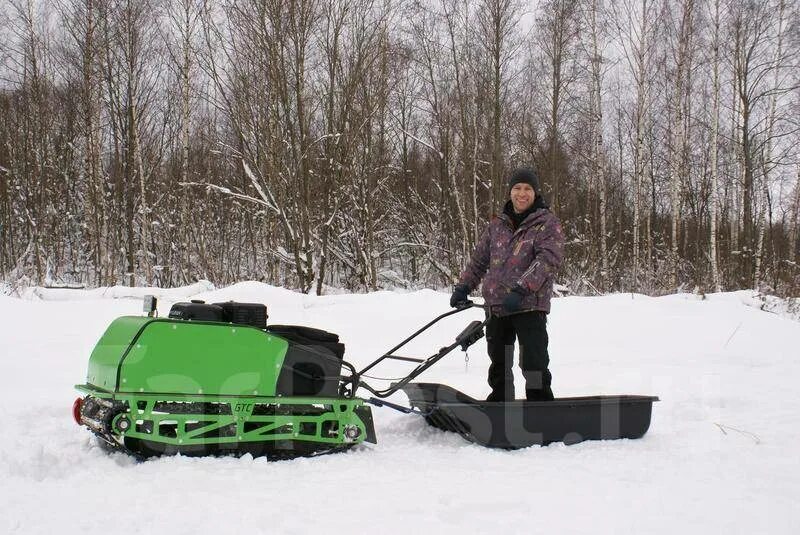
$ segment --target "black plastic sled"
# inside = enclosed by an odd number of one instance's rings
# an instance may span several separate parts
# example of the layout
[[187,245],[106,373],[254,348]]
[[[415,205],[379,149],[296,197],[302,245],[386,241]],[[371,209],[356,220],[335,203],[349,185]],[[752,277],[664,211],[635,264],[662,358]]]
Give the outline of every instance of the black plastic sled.
[[570,445],[586,440],[633,439],[643,437],[650,425],[652,404],[658,397],[633,395],[577,397],[535,402],[522,401],[500,402],[488,402],[476,400],[448,386],[434,383],[408,383],[401,387],[407,395],[412,407],[422,412],[429,424],[440,429],[458,433],[468,441],[492,448],[515,449],[560,442]]

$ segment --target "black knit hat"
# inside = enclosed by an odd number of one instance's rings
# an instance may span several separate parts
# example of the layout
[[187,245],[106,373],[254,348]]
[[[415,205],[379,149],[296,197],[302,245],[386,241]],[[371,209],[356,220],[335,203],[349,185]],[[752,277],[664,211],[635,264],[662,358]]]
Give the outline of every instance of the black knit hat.
[[529,167],[523,167],[517,169],[511,173],[508,182],[508,186],[509,190],[519,183],[525,183],[531,186],[538,197],[540,191],[539,178],[534,169]]

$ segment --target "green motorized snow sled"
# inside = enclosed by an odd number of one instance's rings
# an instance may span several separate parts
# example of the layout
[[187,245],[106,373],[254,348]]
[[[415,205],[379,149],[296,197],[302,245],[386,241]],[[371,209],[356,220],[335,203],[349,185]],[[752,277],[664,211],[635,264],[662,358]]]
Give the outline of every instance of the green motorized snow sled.
[[76,421],[92,430],[106,445],[141,457],[177,453],[192,455],[252,453],[277,458],[311,455],[345,449],[364,441],[375,441],[370,408],[349,389],[341,377],[342,366],[352,367],[342,360],[344,349],[337,336],[321,330],[297,326],[266,326],[266,307],[260,304],[191,302],[174,304],[169,318],[125,316],[114,320],[93,350],[89,363],[86,383],[75,387],[86,395],[76,400],[73,411]]

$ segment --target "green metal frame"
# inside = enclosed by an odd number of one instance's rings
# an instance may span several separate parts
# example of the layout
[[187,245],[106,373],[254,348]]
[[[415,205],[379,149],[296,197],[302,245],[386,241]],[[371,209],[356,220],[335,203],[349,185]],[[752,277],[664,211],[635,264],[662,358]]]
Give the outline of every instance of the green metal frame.
[[[366,423],[358,413],[368,409],[360,398],[345,399],[333,398],[277,397],[177,396],[153,393],[145,394],[117,394],[95,390],[87,385],[76,385],[78,390],[88,395],[127,403],[127,410],[116,416],[111,425],[115,435],[166,444],[182,446],[289,440],[299,440],[328,444],[350,444],[363,442],[371,432]],[[215,404],[222,414],[160,412],[156,410],[158,403],[198,403]],[[233,425],[236,432],[231,436],[202,437],[206,434]],[[132,425],[127,432],[119,431],[116,425],[122,416],[128,417]],[[277,414],[253,415],[255,406],[266,406],[274,409]],[[343,432],[348,425],[359,429],[357,439],[349,439]],[[337,424],[328,428],[337,432],[323,437],[323,425],[325,421]],[[316,414],[294,414],[293,409],[297,408],[301,413],[312,407],[320,411]],[[245,424],[252,428],[245,431]],[[187,431],[187,424],[193,427]]]

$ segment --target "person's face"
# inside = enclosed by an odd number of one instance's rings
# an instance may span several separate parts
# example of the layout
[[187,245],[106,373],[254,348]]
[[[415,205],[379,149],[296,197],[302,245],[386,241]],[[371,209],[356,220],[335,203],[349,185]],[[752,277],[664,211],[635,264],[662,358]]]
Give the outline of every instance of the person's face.
[[511,188],[510,196],[515,213],[521,213],[528,209],[533,204],[535,197],[535,191],[528,183],[517,183]]

